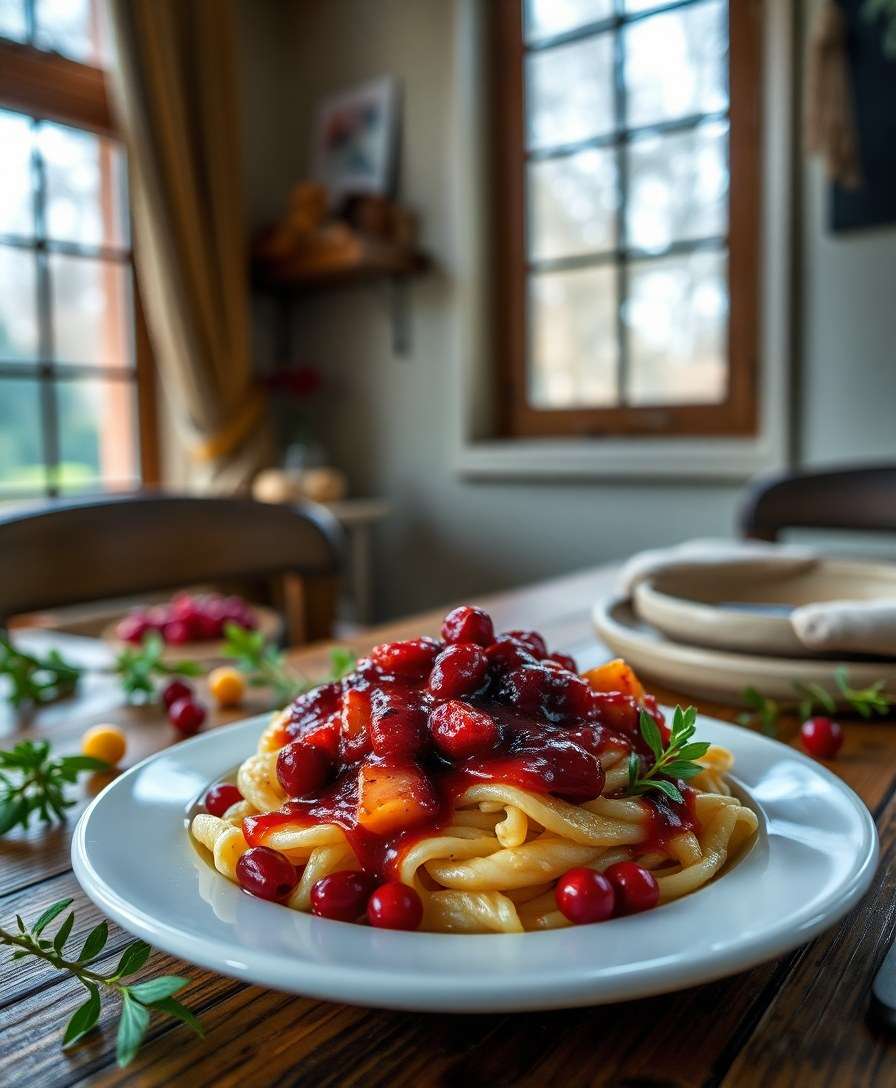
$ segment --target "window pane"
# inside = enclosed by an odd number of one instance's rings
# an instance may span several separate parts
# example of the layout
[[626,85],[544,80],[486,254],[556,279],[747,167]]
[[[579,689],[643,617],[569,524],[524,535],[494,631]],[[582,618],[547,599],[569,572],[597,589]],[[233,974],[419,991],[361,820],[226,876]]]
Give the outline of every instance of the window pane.
[[533,275],[529,280],[530,334],[528,400],[535,408],[571,408],[617,404],[617,368],[615,270],[609,266]]
[[124,368],[132,365],[130,271],[128,266],[115,262],[57,254],[49,256],[54,337],[54,359],[59,362]]
[[27,39],[27,25],[25,11],[25,0],[0,0],[0,36],[22,42]]
[[526,80],[528,143],[532,149],[560,145],[607,133],[613,129],[613,59],[612,34],[606,33],[591,39],[530,54],[526,62]]
[[39,128],[39,145],[46,169],[46,235],[53,240],[70,241],[88,244],[118,246],[127,245],[127,228],[125,212],[124,157],[119,147],[113,142],[84,131],[45,122]]
[[35,44],[39,49],[56,51],[81,62],[100,66],[107,57],[107,37],[102,20],[102,0],[35,0],[35,15],[36,27]]
[[615,152],[607,149],[593,149],[560,158],[530,163],[528,168],[529,249],[531,259],[547,259],[613,249],[616,241],[615,216],[617,202]]
[[0,362],[32,361],[37,358],[39,348],[36,297],[36,263],[34,251],[8,246],[0,246]]
[[726,234],[727,228],[727,204],[728,182],[727,149],[728,126],[726,121],[702,125],[690,131],[632,140],[628,150],[629,199],[627,209],[627,241],[630,246],[651,250],[661,250],[674,241]]
[[613,15],[613,0],[525,0],[525,33],[528,41],[534,41],[570,31],[582,26],[600,21]]
[[30,118],[18,113],[0,110],[0,198],[0,232],[31,237],[34,233],[31,154],[33,139]]
[[627,122],[632,126],[650,124],[698,113],[721,110],[727,107],[727,24],[725,4],[719,0],[696,5],[645,18],[630,25],[624,30],[625,76],[627,95]]
[[46,485],[41,444],[40,397],[38,382],[33,380],[11,379],[0,379],[0,490],[43,491]]
[[60,434],[60,460],[58,481],[61,490],[70,491],[93,487],[106,482],[121,484],[136,480],[139,474],[136,453],[138,446],[134,385],[130,382],[107,379],[59,381],[56,386]]
[[727,305],[726,254],[715,252],[696,252],[686,256],[634,262],[629,267],[629,297],[622,310],[629,330],[629,375],[627,395],[632,404],[707,404],[723,402],[726,395],[727,369]]
[[637,13],[668,6],[676,0],[624,0],[623,8],[626,13]]

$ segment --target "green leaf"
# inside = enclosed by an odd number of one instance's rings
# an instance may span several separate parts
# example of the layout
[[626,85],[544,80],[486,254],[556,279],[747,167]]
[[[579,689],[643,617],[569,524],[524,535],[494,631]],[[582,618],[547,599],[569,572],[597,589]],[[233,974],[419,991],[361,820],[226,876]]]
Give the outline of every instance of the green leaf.
[[357,661],[356,656],[349,648],[336,646],[332,648],[330,652],[330,680],[338,680],[342,678],[353,671]]
[[661,760],[663,752],[663,746],[662,737],[655,721],[652,716],[642,709],[640,715],[640,731],[643,738],[650,748],[656,761]]
[[85,985],[89,991],[89,996],[86,1002],[75,1011],[68,1024],[63,1039],[63,1047],[69,1046],[84,1037],[98,1022],[101,1008],[100,996],[96,985],[83,979]]
[[137,941],[125,948],[113,976],[116,978],[123,977],[136,972],[145,964],[151,952],[151,948],[145,941]]
[[153,1009],[163,1012],[184,1022],[200,1037],[204,1037],[204,1031],[200,1022],[192,1011],[172,997],[168,997],[153,1003]]
[[150,1015],[149,1011],[145,1006],[134,1000],[125,991],[116,1042],[116,1056],[119,1067],[126,1067],[133,1059],[143,1040],[149,1023]]
[[662,774],[674,778],[692,778],[706,770],[700,765],[692,762],[684,761],[673,761],[664,765],[662,769]]
[[21,824],[27,825],[27,819],[29,812],[29,803],[25,797],[14,797],[4,800],[0,805],[0,835],[4,835],[13,828]]
[[752,686],[748,686],[743,690],[742,697],[745,702],[756,710],[761,711],[765,705],[766,700],[756,688]]
[[673,801],[677,803],[683,803],[683,798],[680,792],[674,784],[668,781],[661,779],[655,779],[645,784],[652,788],[657,789]]
[[104,771],[110,769],[110,765],[105,761],[92,757],[80,755],[62,757],[57,762],[58,769],[67,774],[72,772],[77,773],[85,771]]
[[711,746],[710,742],[699,741],[686,744],[675,753],[677,759],[682,760],[696,760],[703,757]]
[[73,898],[66,898],[55,903],[42,913],[32,927],[31,931],[34,936],[39,936],[40,934],[47,925],[73,902]]
[[106,943],[108,938],[108,927],[106,922],[102,920],[90,933],[86,939],[76,962],[83,963],[92,959],[102,950]]
[[129,993],[143,1004],[152,1004],[159,1000],[169,997],[187,985],[188,980],[178,976],[161,976],[142,983],[135,984],[128,987]]
[[74,912],[71,912],[60,927],[53,939],[53,946],[57,953],[61,954],[74,924]]
[[640,771],[640,760],[638,756],[634,751],[629,754],[628,767],[628,779],[630,788],[634,786],[638,778]]

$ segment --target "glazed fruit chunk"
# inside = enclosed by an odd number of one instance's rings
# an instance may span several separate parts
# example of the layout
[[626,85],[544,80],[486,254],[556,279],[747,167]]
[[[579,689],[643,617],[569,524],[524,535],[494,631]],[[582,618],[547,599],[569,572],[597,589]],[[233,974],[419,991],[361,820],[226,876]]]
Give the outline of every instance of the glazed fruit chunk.
[[639,701],[644,698],[645,692],[633,669],[621,659],[617,658],[583,674],[584,678],[593,690],[599,692],[618,692],[629,695]]
[[431,784],[423,772],[415,766],[387,766],[368,762],[360,768],[358,780],[358,824],[376,835],[386,836],[432,819],[439,807]]
[[435,658],[441,648],[435,640],[426,637],[411,640],[381,644],[373,648],[370,657],[374,664],[384,673],[411,678],[418,678],[427,674],[432,667]]
[[494,639],[494,627],[490,616],[481,609],[469,606],[461,606],[451,611],[444,619],[441,630],[442,638],[449,643],[474,643],[484,647],[492,643]]
[[438,749],[450,758],[459,759],[484,753],[495,747],[499,734],[498,726],[493,717],[485,711],[458,700],[452,700],[437,706],[430,716],[429,722],[431,734]]
[[437,657],[428,682],[428,689],[433,696],[439,699],[450,699],[474,693],[482,688],[487,679],[488,661],[482,648],[472,643],[451,644]]
[[365,689],[350,689],[343,696],[340,718],[340,753],[344,762],[352,762],[369,753],[371,747],[369,731],[372,713],[370,692]]

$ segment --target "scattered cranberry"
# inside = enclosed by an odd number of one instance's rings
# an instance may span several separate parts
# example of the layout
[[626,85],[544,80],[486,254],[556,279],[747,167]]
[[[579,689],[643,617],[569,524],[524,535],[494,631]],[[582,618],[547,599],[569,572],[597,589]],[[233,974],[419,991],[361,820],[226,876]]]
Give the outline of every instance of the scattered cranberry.
[[276,773],[281,786],[290,798],[295,798],[315,794],[325,783],[331,770],[331,760],[322,748],[306,744],[302,741],[294,741],[282,748],[279,753],[276,765]]
[[153,629],[151,623],[144,613],[133,613],[120,621],[116,628],[116,634],[121,641],[139,645],[147,633]]
[[420,638],[406,641],[381,644],[373,648],[370,655],[372,660],[379,669],[386,673],[412,678],[422,677],[429,672],[441,647],[434,639]]
[[524,645],[534,657],[540,660],[546,657],[548,652],[546,643],[544,639],[538,632],[522,630],[513,630],[505,633]]
[[436,706],[429,718],[430,730],[436,745],[442,752],[452,758],[461,759],[468,756],[481,754],[495,747],[499,736],[498,725],[491,715],[462,701],[452,700]]
[[659,887],[652,873],[632,861],[624,861],[612,865],[605,871],[604,875],[614,889],[616,900],[616,914],[627,915],[637,913],[651,909],[657,905],[659,897]]
[[554,662],[566,670],[573,673],[578,674],[578,669],[576,661],[573,657],[564,653],[556,652],[548,655],[546,661]]
[[800,730],[802,744],[806,751],[815,758],[829,760],[835,758],[843,744],[844,736],[841,726],[835,721],[826,717],[813,717],[803,723]]
[[469,606],[461,606],[451,611],[444,619],[441,630],[442,638],[449,643],[472,642],[484,647],[494,642],[494,630],[491,618],[485,611]]
[[168,709],[168,716],[171,723],[179,732],[186,736],[191,736],[198,732],[206,717],[206,709],[191,697],[184,697],[174,702]]
[[165,643],[172,645],[183,645],[191,641],[192,633],[190,627],[187,623],[181,620],[171,620],[164,625],[162,629],[162,633]]
[[437,658],[429,678],[428,687],[431,694],[440,699],[450,699],[474,693],[482,687],[486,680],[488,667],[488,660],[482,648],[470,642],[449,645]]
[[204,798],[204,805],[209,814],[220,817],[233,805],[243,800],[242,794],[236,786],[228,783],[219,783],[209,789]]
[[365,911],[367,902],[373,887],[373,881],[368,875],[359,871],[343,870],[332,873],[313,884],[310,895],[312,913],[320,917],[347,922],[355,922]]
[[296,870],[287,857],[280,852],[267,847],[260,846],[251,848],[241,855],[236,864],[236,876],[241,887],[248,892],[262,899],[277,901],[284,899],[293,891],[298,882]]
[[181,679],[175,678],[169,681],[164,687],[161,694],[162,700],[166,708],[170,708],[174,703],[185,699],[189,700],[193,698],[193,691],[192,687]]
[[555,888],[555,898],[558,908],[569,921],[575,924],[586,924],[604,921],[613,915],[615,907],[615,893],[612,885],[606,876],[592,869],[584,867],[577,867],[566,872],[559,880]]
[[381,885],[371,896],[367,908],[368,919],[374,927],[404,930],[416,930],[422,920],[423,908],[419,895],[413,888],[398,882],[392,882]]

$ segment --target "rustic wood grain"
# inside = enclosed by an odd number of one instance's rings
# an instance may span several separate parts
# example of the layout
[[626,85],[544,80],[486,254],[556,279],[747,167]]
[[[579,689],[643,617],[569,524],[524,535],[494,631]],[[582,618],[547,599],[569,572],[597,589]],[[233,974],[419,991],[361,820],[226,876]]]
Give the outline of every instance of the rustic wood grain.
[[[183,1025],[154,1015],[145,1046],[127,1071],[116,1070],[114,1055],[115,998],[110,1001],[97,1031],[70,1052],[59,1049],[65,1022],[85,996],[78,982],[39,964],[0,960],[0,1085],[137,1084],[151,1086],[189,1084],[191,1088],[285,1084],[303,1086],[565,1085],[884,1084],[896,1081],[896,1046],[863,1023],[868,983],[896,927],[893,893],[896,880],[896,729],[886,724],[850,724],[844,749],[832,767],[878,812],[886,871],[866,901],[828,935],[784,958],[735,977],[672,995],[600,1008],[514,1015],[446,1016],[397,1013],[320,1002],[246,986],[155,952],[140,976],[174,972],[192,979],[183,999],[201,1015],[208,1037],[198,1041]],[[73,821],[49,832],[36,829],[0,840],[0,924],[6,926],[18,911],[31,921],[50,903],[71,895],[78,920],[75,934],[82,937],[102,917],[77,886],[67,858]],[[608,656],[592,635],[589,611],[592,601],[613,589],[614,570],[602,568],[478,602],[491,611],[499,629],[526,626],[542,629],[554,647],[574,653],[585,668]],[[111,677],[91,677],[81,696],[22,720],[0,715],[0,735],[49,737],[59,751],[75,750],[83,728],[101,719],[119,721],[129,733],[128,765],[174,741],[171,731],[156,708],[124,708]],[[379,641],[437,631],[445,608],[359,634],[350,644],[360,654]],[[329,648],[316,645],[290,654],[291,663],[311,677],[325,673]],[[265,708],[265,693],[252,693],[251,703],[239,711],[210,714],[209,729]],[[104,962],[114,963],[131,937],[112,923]],[[784,721],[781,739],[793,740],[797,723]],[[732,720],[731,709],[705,705],[703,710]],[[658,692],[664,702],[688,702],[673,692]],[[86,781],[81,803],[102,783]]]

